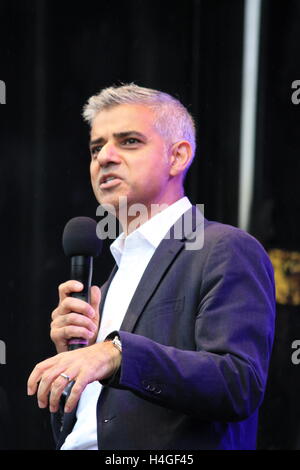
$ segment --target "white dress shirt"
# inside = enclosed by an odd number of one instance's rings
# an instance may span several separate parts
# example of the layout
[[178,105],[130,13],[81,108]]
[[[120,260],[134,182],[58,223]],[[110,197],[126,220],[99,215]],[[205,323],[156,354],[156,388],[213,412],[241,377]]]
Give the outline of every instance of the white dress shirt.
[[[112,243],[110,249],[118,266],[118,270],[111,282],[106,298],[97,339],[97,342],[102,342],[113,330],[119,330],[131,300],[145,270],[156,249],[173,224],[192,206],[188,198],[183,197],[153,217],[127,236],[123,233]],[[66,450],[98,450],[97,437],[96,404],[103,385],[96,381],[88,385],[81,395],[76,414],[77,420],[72,431],[67,437],[61,449]]]

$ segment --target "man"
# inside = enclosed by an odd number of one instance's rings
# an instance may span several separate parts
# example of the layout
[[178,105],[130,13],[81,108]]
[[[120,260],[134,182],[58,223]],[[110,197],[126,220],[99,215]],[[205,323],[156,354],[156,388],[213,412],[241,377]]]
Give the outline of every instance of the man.
[[[274,287],[272,267],[264,250],[254,238],[237,228],[197,219],[195,210],[184,195],[183,182],[195,152],[195,130],[192,118],[180,102],[167,94],[130,84],[104,90],[89,100],[84,111],[85,119],[90,123],[91,181],[96,198],[102,204],[114,209],[125,231],[110,247],[117,266],[101,291],[94,285],[91,290],[91,305],[68,295],[82,290],[82,285],[72,280],[59,286],[59,304],[52,314],[51,337],[57,348],[58,355],[37,364],[28,381],[28,394],[37,393],[40,408],[50,405],[58,449],[255,449],[258,408],[263,398],[273,338],[274,320]],[[193,233],[204,231],[204,245],[190,250],[187,243],[191,234],[184,231],[180,238],[176,229],[187,215],[193,220]],[[66,403],[63,423],[58,409],[61,396],[68,380],[76,381]],[[89,346],[81,350],[67,351],[68,340],[73,337],[89,339]],[[144,209],[137,228],[130,207],[141,203]]]

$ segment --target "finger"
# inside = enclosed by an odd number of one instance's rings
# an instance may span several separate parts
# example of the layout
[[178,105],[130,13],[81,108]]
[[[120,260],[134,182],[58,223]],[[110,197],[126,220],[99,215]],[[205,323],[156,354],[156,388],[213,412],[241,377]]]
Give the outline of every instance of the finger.
[[[47,407],[48,403],[48,397],[53,384],[57,379],[59,377],[59,379],[63,379],[64,378],[59,375],[63,372],[63,365],[59,368],[52,369],[44,373],[39,384],[37,393],[38,407],[43,408]],[[66,379],[63,380],[66,382]]]
[[69,327],[57,328],[52,328],[50,334],[52,341],[56,344],[58,352],[67,352],[68,341],[72,338],[83,338],[88,342],[92,340],[97,333],[97,328],[93,331],[82,327],[70,326]]
[[27,391],[28,395],[32,395],[36,393],[38,386],[39,383],[45,371],[53,364],[54,360],[54,358],[50,358],[37,364],[31,373],[28,379],[27,384]]
[[99,309],[101,298],[101,292],[98,286],[92,286],[91,289],[91,306],[96,313],[96,314],[99,313]]
[[58,307],[52,312],[52,320],[58,317],[61,315],[65,315],[74,312],[84,315],[93,319],[95,315],[95,309],[89,304],[83,300],[71,297],[67,297],[62,300]]
[[94,333],[97,329],[97,327],[93,320],[81,314],[80,314],[73,312],[68,313],[70,314],[65,315],[61,315],[52,321],[50,325],[51,329],[60,329],[66,327],[73,326],[77,326],[85,328],[89,330]]
[[74,292],[78,292],[82,291],[83,287],[83,284],[78,281],[74,280],[69,280],[64,283],[60,284],[58,288],[59,296],[59,302],[60,302],[70,295],[70,294]]
[[[96,330],[92,331],[86,328],[82,327],[77,327],[72,325],[64,328],[60,331],[56,331],[59,335],[60,336],[66,340],[68,340],[72,338],[82,338],[88,340],[89,340],[94,337],[95,333],[96,335]],[[54,331],[54,336],[56,336]]]
[[50,412],[54,413],[58,411],[62,394],[66,388],[73,380],[73,374],[67,370],[66,370],[62,373],[70,378],[69,379],[69,380],[64,377],[60,374],[52,384],[52,385],[49,397],[49,406]]
[[71,392],[69,396],[65,405],[64,411],[67,413],[71,412],[75,407],[79,400],[82,393],[86,386],[89,382],[88,381],[78,377],[75,382],[71,390]]

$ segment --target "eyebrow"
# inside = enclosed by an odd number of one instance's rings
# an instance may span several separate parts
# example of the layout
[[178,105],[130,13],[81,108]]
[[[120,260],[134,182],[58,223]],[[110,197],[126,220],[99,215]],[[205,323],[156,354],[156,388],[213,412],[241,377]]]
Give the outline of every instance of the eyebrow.
[[[128,131],[116,133],[113,134],[113,137],[117,139],[122,139],[133,135],[139,137],[144,140],[147,140],[146,136],[143,134],[137,131],[131,130],[133,131]],[[103,137],[99,137],[99,138],[92,140],[89,142],[89,146],[102,143],[105,139]]]

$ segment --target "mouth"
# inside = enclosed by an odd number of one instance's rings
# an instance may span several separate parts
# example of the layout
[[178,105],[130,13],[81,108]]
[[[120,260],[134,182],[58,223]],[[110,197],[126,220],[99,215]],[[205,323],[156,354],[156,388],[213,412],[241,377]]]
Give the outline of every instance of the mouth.
[[106,189],[111,188],[119,184],[120,184],[121,180],[118,176],[109,174],[109,175],[102,176],[100,179],[99,186],[102,189]]

